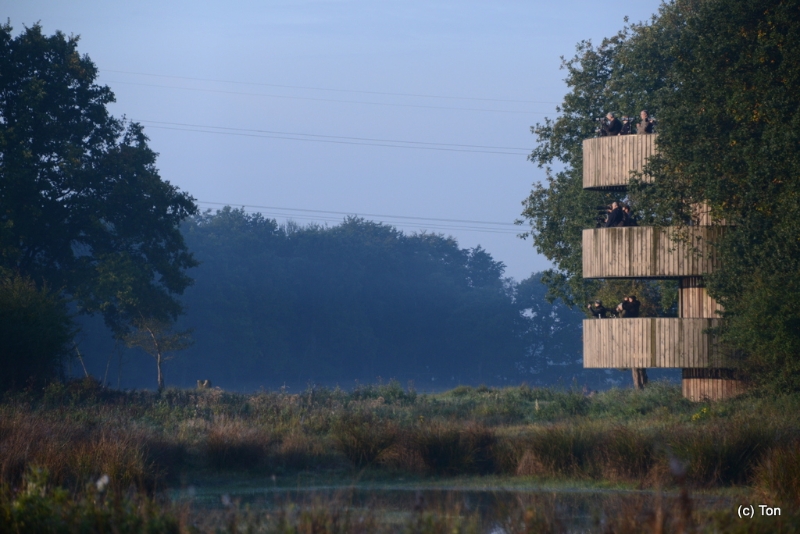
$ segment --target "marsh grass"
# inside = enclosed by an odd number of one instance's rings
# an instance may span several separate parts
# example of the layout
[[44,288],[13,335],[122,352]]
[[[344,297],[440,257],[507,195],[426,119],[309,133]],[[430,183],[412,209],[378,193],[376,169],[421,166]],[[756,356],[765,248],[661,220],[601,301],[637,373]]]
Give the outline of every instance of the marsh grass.
[[427,472],[436,475],[485,474],[496,472],[494,451],[496,441],[493,431],[480,423],[470,422],[465,425],[450,421],[436,420],[430,421],[422,420],[410,433],[409,445],[417,452]]
[[338,449],[355,467],[360,468],[376,465],[393,445],[399,440],[399,430],[396,423],[377,417],[373,412],[359,411],[359,412],[343,414],[332,426],[332,434]]
[[780,504],[800,511],[800,441],[795,440],[782,446],[775,447],[764,454],[755,469],[754,476],[755,492],[762,498],[764,502]]
[[124,490],[131,486],[151,492],[197,470],[243,473],[267,476],[308,471],[352,474],[367,470],[381,473],[447,476],[467,474],[586,480],[640,487],[672,484],[675,466],[685,470],[686,481],[695,487],[747,486],[757,484],[763,494],[786,500],[797,494],[796,444],[800,438],[800,401],[795,397],[763,398],[749,397],[713,404],[691,404],[681,398],[678,387],[657,383],[643,391],[615,390],[589,395],[581,391],[531,388],[526,386],[504,388],[462,387],[439,394],[419,394],[394,382],[360,387],[352,391],[312,388],[297,395],[280,391],[241,395],[217,390],[167,390],[161,393],[111,391],[90,380],[52,385],[43,391],[8,394],[0,405],[0,483],[15,488],[31,465],[47,469],[54,483],[74,490],[105,473],[112,477],[112,484]]

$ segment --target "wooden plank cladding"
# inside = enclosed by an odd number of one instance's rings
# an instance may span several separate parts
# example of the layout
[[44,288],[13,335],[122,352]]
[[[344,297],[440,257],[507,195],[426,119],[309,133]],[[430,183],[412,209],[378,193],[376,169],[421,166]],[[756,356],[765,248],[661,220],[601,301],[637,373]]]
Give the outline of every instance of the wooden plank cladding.
[[734,369],[695,369],[690,368],[682,370],[682,392],[684,397],[694,402],[723,400],[737,396],[746,392],[747,388],[747,383],[739,378]]
[[705,288],[701,277],[688,277],[679,279],[679,317],[686,318],[718,318],[723,310],[723,307],[714,299],[709,295]]
[[[631,171],[643,171],[646,160],[656,152],[656,134],[648,135],[629,135],[600,137],[583,140],[583,189],[621,188],[628,185]],[[644,176],[645,181],[650,181],[648,176]]]
[[719,266],[710,244],[718,239],[725,227],[713,226],[698,226],[685,229],[690,233],[691,244],[684,241],[676,241],[672,238],[677,235],[678,230],[673,228],[637,227],[601,228],[583,230],[582,243],[583,278],[664,278],[698,276],[711,272]]
[[719,319],[689,318],[625,318],[619,319],[587,319],[583,321],[583,367],[588,368],[690,368],[729,367],[733,365],[732,357],[718,345],[715,337],[705,331],[719,325]]
[[693,402],[714,401],[729,399],[745,393],[747,389],[743,381],[723,379],[682,379],[682,391],[683,397]]

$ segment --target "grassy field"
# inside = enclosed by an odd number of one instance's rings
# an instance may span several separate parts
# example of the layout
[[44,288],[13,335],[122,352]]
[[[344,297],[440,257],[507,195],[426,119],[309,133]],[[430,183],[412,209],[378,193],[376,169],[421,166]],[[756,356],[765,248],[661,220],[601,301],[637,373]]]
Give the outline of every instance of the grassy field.
[[[130,531],[175,532],[185,531],[348,532],[360,531],[480,532],[487,518],[446,506],[391,520],[373,510],[342,504],[340,495],[263,514],[228,509],[198,514],[183,504],[166,502],[164,489],[207,485],[220,480],[265,480],[276,487],[323,483],[345,487],[355,481],[377,483],[400,480],[423,487],[437,484],[516,485],[652,490],[619,502],[607,501],[597,529],[617,532],[650,531],[642,525],[667,524],[665,532],[692,527],[748,532],[800,529],[796,514],[800,499],[800,397],[763,398],[752,396],[709,405],[685,402],[676,386],[656,383],[644,391],[612,390],[588,396],[579,391],[517,387],[500,389],[461,387],[439,394],[418,394],[394,382],[351,390],[309,389],[303,393],[265,392],[249,395],[230,394],[219,390],[167,390],[162,393],[112,391],[88,380],[49,386],[45,391],[8,394],[0,405],[0,481],[3,485],[0,524],[57,516],[67,523],[130,525]],[[783,516],[726,524],[731,512],[717,516],[692,506],[691,494],[700,492],[736,495],[738,500],[781,507]],[[563,521],[554,510],[519,501],[502,515],[514,524],[502,528],[504,532],[560,531]],[[70,527],[63,531],[97,532]],[[610,530],[608,520],[620,518]],[[664,492],[665,500],[653,499]]]

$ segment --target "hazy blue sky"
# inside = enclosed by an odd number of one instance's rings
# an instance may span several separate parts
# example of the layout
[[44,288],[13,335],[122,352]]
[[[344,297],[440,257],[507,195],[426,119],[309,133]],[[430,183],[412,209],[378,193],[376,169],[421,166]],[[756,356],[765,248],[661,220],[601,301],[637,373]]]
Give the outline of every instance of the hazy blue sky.
[[[111,86],[118,99],[111,112],[142,122],[156,152],[162,177],[192,194],[203,207],[217,207],[212,202],[269,207],[258,210],[276,219],[335,224],[347,213],[392,223],[408,232],[426,230],[454,235],[463,247],[482,246],[507,265],[507,274],[519,279],[550,265],[509,224],[517,217],[533,182],[543,179],[544,172],[525,159],[535,142],[529,127],[553,112],[565,91],[559,56],[573,56],[576,42],[587,38],[596,42],[621,28],[626,14],[633,22],[647,19],[659,8],[657,0],[496,1],[492,2],[409,0],[235,1],[231,2],[144,0],[132,2],[40,0],[6,1],[0,13],[16,30],[39,21],[48,35],[57,30],[81,36],[80,51],[90,56],[100,69],[100,82]],[[430,219],[506,223],[499,224],[435,221]]]

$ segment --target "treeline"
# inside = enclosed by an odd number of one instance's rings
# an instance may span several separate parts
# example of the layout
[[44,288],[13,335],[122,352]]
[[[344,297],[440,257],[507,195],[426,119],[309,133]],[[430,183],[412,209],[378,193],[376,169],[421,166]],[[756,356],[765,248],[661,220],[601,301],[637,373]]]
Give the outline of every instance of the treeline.
[[59,32],[47,37],[38,24],[14,36],[9,23],[0,26],[0,217],[0,390],[41,388],[61,375],[92,374],[106,384],[127,387],[193,386],[198,379],[241,390],[311,383],[353,385],[354,380],[373,382],[379,377],[411,380],[437,389],[460,383],[499,383],[524,380],[541,384],[565,381],[580,373],[579,315],[545,302],[536,277],[518,284],[503,278],[503,265],[481,248],[461,249],[453,239],[427,233],[406,235],[394,228],[353,218],[333,227],[287,225],[229,208],[201,215],[192,197],[161,178],[142,125],[111,116],[106,106],[115,99],[110,88],[97,84],[98,70],[88,57],[77,50],[78,39]]
[[[504,265],[480,247],[461,249],[453,238],[427,233],[406,234],[391,226],[352,217],[335,226],[279,224],[274,220],[228,207],[215,213],[208,212],[188,219],[181,228],[187,245],[201,265],[188,273],[196,280],[181,299],[186,312],[177,325],[181,329],[192,328],[193,345],[164,366],[168,385],[193,386],[198,379],[209,379],[215,385],[240,390],[277,387],[285,383],[297,389],[308,383],[349,386],[358,381],[371,383],[380,378],[415,382],[418,387],[439,389],[457,384],[501,383],[570,384],[575,380],[598,388],[619,377],[599,371],[583,372],[581,360],[580,322],[584,315],[559,304],[547,304],[538,274],[519,283],[504,277]],[[131,387],[154,387],[155,365],[144,353],[115,347],[98,323],[84,323],[82,348],[89,370],[110,384]]]

